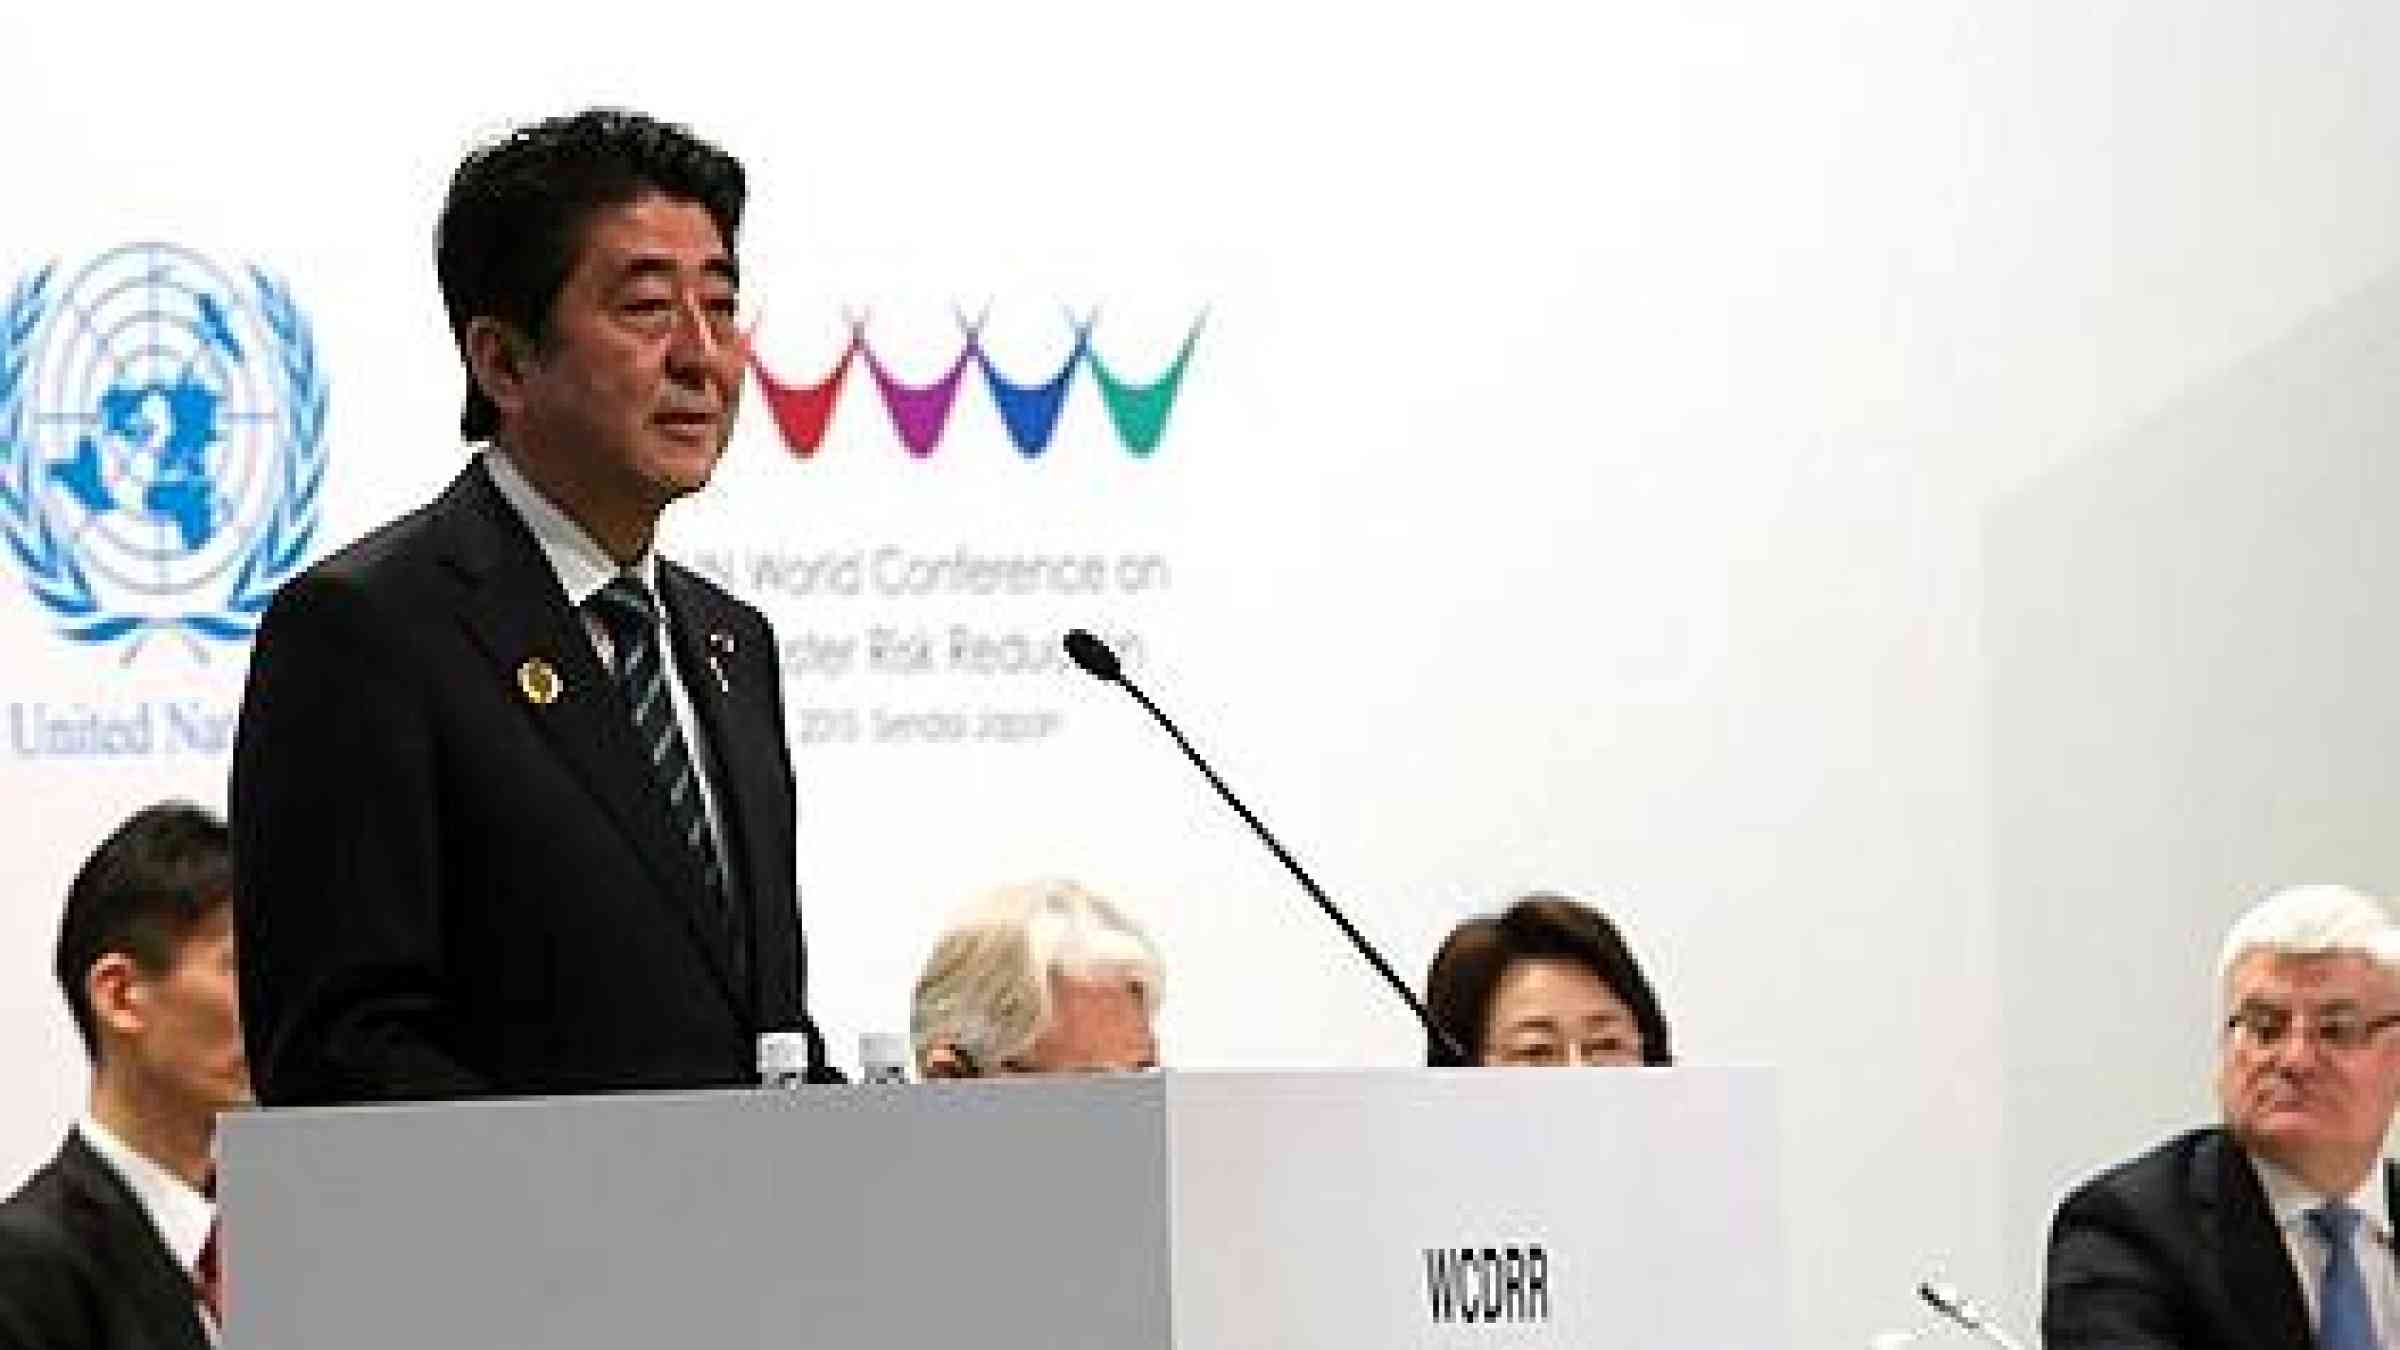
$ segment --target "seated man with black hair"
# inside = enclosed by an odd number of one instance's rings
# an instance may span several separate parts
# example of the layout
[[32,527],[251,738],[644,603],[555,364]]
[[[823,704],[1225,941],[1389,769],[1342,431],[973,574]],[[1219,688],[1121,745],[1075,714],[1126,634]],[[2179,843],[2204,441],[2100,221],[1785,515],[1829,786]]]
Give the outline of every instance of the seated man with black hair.
[[194,805],[166,804],[143,809],[118,828],[85,863],[70,887],[57,950],[56,975],[94,1066],[88,1107],[55,1156],[0,1207],[0,1350],[102,1350],[119,1347],[201,1350],[217,1342],[219,1312],[213,1146],[217,1115],[252,1101],[238,1013],[231,909],[232,871],[226,827]]

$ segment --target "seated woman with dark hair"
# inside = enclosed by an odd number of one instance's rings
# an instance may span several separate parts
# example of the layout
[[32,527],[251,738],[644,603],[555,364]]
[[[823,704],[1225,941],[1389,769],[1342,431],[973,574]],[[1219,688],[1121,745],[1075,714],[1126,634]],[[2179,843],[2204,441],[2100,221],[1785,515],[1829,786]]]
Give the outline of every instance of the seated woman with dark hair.
[[[1500,915],[1472,918],[1454,929],[1434,958],[1427,979],[1426,1001],[1433,1018],[1464,1047],[1470,1064],[1501,1066],[1663,1066],[1672,1063],[1668,1026],[1653,990],[1621,935],[1605,916],[1575,899],[1537,893],[1518,900]],[[1428,1044],[1428,1064],[1440,1065],[1446,1060],[1439,1047]]]

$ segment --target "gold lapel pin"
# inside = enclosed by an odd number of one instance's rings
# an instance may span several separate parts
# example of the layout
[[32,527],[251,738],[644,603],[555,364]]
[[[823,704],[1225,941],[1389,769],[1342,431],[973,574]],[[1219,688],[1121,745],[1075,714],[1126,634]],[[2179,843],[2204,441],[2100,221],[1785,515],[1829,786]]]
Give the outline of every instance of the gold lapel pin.
[[516,672],[519,688],[527,700],[536,706],[546,706],[556,701],[563,691],[564,683],[557,671],[549,662],[534,656],[522,662]]

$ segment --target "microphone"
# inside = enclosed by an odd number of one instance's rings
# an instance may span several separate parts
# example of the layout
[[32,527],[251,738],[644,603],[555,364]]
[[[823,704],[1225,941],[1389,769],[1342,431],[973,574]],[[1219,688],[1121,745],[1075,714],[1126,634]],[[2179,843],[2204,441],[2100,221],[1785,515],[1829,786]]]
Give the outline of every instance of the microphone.
[[1099,681],[1125,689],[1169,735],[1220,796],[1235,811],[1374,970],[1382,976],[1423,1027],[1444,1066],[1464,1066],[1470,1062],[1457,1040],[1434,1020],[1428,1009],[1365,937],[1263,824],[1239,799],[1152,699],[1124,676],[1119,656],[1103,641],[1086,630],[1073,629],[1062,638],[1065,651],[1078,667]]
[[1064,635],[1063,645],[1067,653],[1077,666],[1093,677],[1105,683],[1122,683],[1122,667],[1117,654],[1100,639],[1085,630],[1075,628]]
[[1928,1279],[1916,1286],[1921,1299],[1939,1313],[1966,1330],[2006,1350],[2022,1350],[2017,1342],[1998,1326],[1991,1317],[1948,1282]]

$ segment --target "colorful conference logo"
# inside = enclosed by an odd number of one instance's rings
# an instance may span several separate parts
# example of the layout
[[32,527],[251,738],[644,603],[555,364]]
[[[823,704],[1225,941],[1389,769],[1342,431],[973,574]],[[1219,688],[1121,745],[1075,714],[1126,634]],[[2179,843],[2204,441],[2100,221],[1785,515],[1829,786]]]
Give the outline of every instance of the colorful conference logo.
[[980,374],[1016,451],[1028,460],[1040,457],[1053,443],[1078,371],[1087,371],[1122,447],[1131,456],[1145,459],[1157,452],[1207,317],[1205,311],[1194,318],[1164,372],[1145,382],[1129,378],[1104,360],[1094,339],[1097,313],[1065,318],[1073,343],[1061,366],[1044,378],[1024,379],[1005,372],[983,341],[984,318],[958,317],[963,344],[942,375],[928,384],[911,384],[897,377],[868,339],[866,316],[848,315],[849,339],[827,375],[812,383],[788,383],[767,370],[751,346],[750,363],[783,441],[803,460],[819,452],[852,368],[863,361],[901,445],[917,459],[932,455],[941,443],[958,398],[971,373]]
[[315,531],[324,472],[328,385],[307,320],[283,283],[255,265],[232,270],[175,244],[136,243],[112,249],[64,280],[55,261],[21,276],[0,307],[0,532],[31,594],[66,638],[87,645],[126,643],[128,657],[151,637],[172,632],[204,660],[209,643],[246,642],[278,585],[301,565]]

